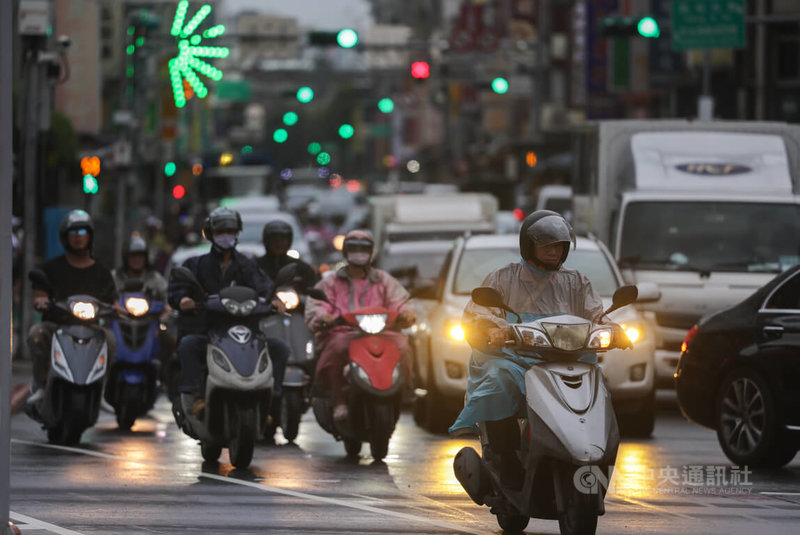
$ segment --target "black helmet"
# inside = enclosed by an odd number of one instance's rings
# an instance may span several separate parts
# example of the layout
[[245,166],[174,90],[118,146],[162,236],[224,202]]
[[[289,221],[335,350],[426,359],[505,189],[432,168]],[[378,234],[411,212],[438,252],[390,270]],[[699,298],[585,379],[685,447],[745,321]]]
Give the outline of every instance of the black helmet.
[[123,243],[121,254],[123,266],[127,268],[128,263],[128,259],[131,254],[144,254],[146,259],[145,263],[145,267],[149,269],[148,262],[148,249],[146,241],[139,236],[132,236]]
[[77,209],[69,212],[63,219],[60,224],[59,231],[59,235],[60,241],[65,250],[70,250],[67,235],[70,230],[84,228],[89,231],[89,250],[91,251],[93,241],[94,225],[91,216],[84,210]]
[[289,245],[291,245],[293,238],[293,231],[291,226],[286,222],[282,220],[273,220],[266,223],[262,232],[262,243],[266,249],[269,240],[273,237],[286,237],[289,241]]
[[520,252],[523,259],[527,260],[534,257],[534,244],[541,247],[562,241],[567,244],[560,262],[562,265],[568,255],[570,242],[575,246],[576,238],[572,228],[565,218],[556,212],[548,210],[537,210],[526,217],[523,221],[520,231]]
[[243,227],[241,217],[238,212],[226,207],[217,207],[205,219],[202,230],[203,236],[206,240],[213,241],[213,236],[215,232],[224,231],[241,232]]
[[372,254],[374,247],[374,240],[371,233],[365,230],[352,230],[346,234],[343,243],[342,252],[345,256],[352,246],[360,246],[369,247],[370,254]]

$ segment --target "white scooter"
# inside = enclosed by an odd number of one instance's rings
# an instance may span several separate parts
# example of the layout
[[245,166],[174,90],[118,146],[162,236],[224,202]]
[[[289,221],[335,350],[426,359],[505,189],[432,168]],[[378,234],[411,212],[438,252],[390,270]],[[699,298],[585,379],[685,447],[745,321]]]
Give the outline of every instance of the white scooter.
[[[531,518],[558,519],[561,535],[595,534],[598,516],[604,514],[604,497],[619,444],[619,432],[610,397],[598,366],[577,360],[583,355],[632,345],[618,326],[595,323],[572,315],[558,315],[512,325],[513,340],[506,342],[506,347],[521,355],[541,358],[543,362],[533,365],[524,375],[528,417],[520,420],[520,461],[525,470],[522,489],[514,490],[502,485],[499,474],[493,464],[485,426],[480,425],[483,458],[471,447],[462,448],[454,459],[454,474],[476,504],[489,506],[500,526],[509,533],[522,532]],[[499,293],[491,288],[483,287],[472,290],[472,301],[483,306],[500,308],[520,317],[504,303]],[[615,291],[612,305],[603,315],[634,302],[638,294],[636,286],[624,286]]]

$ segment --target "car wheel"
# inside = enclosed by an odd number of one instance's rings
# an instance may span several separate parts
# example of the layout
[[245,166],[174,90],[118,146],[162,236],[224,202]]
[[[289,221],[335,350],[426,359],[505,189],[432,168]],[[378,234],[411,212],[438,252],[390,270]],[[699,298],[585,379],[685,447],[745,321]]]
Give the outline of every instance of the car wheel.
[[636,413],[623,415],[618,417],[620,432],[623,437],[638,438],[647,438],[651,436],[654,429],[655,419],[655,391],[651,391],[643,401],[642,406]]
[[759,373],[745,367],[731,371],[723,380],[717,396],[716,425],[718,440],[724,452],[729,459],[740,466],[759,467],[771,467],[782,466],[792,459],[787,457],[789,450],[787,440],[780,427],[779,408],[767,383]]

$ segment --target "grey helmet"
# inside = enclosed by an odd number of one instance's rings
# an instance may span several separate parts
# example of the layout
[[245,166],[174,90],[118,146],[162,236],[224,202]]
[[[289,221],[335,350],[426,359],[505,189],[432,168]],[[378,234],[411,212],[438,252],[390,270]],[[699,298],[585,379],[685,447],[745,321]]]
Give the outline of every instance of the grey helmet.
[[569,254],[569,244],[576,245],[576,237],[571,226],[562,215],[550,210],[537,210],[526,217],[521,225],[520,234],[520,252],[523,259],[530,259],[534,257],[534,246],[543,247],[554,243],[563,242],[567,244],[559,264],[563,264]]
[[202,230],[204,238],[213,242],[213,236],[215,232],[222,231],[231,231],[237,233],[241,232],[243,227],[242,220],[240,214],[236,211],[226,207],[219,207],[212,210],[205,220]]
[[149,253],[146,241],[141,236],[132,236],[123,243],[121,252],[123,267],[127,269],[128,263],[128,259],[130,255],[139,253],[145,255],[145,269],[150,269],[149,262]]
[[88,248],[91,252],[93,241],[94,225],[91,216],[84,210],[77,209],[69,212],[62,220],[59,227],[59,238],[62,245],[65,250],[70,250],[67,235],[70,230],[84,228],[88,230],[90,238]]

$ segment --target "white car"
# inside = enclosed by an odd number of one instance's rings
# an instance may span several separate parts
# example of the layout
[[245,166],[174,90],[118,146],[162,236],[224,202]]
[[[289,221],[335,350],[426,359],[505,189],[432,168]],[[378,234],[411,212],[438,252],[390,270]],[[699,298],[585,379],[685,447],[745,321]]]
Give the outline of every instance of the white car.
[[[471,349],[465,341],[460,321],[472,289],[479,286],[488,273],[506,264],[519,261],[519,235],[479,235],[458,239],[445,260],[437,283],[424,291],[417,291],[417,324],[411,329],[416,387],[414,417],[418,425],[440,432],[451,424],[463,404],[467,381],[468,365]],[[622,325],[634,343],[634,349],[610,351],[597,355],[611,394],[622,432],[632,436],[649,436],[654,426],[654,333],[634,306],[628,306],[609,314],[610,320]],[[603,299],[606,308],[610,305],[613,292],[623,284],[621,275],[605,246],[595,239],[578,237],[576,250],[571,251],[565,265],[578,270],[586,276]],[[653,301],[659,298],[658,288],[650,283],[639,286],[640,295],[639,302]]]

